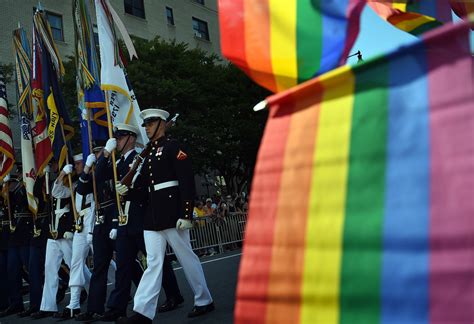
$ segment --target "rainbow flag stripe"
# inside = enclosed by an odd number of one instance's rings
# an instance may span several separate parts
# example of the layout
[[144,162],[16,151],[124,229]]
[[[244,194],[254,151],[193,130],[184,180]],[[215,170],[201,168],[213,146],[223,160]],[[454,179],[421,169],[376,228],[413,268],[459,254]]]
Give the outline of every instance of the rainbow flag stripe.
[[250,211],[239,277],[235,315],[236,323],[472,323],[474,319],[472,309],[474,298],[474,150],[474,94],[473,63],[469,50],[468,25],[446,25],[429,33],[410,46],[352,67],[345,66],[268,99],[270,113],[258,157],[252,189]]
[[431,29],[438,27],[443,24],[451,21],[451,9],[447,0],[367,0],[370,7],[384,19],[396,27],[413,35],[417,36]]
[[341,0],[337,1],[317,0],[219,0],[219,15],[222,51],[225,56],[244,71],[255,81],[259,84],[274,92],[285,90],[316,76],[331,70],[344,63],[358,34],[360,14],[366,0]]

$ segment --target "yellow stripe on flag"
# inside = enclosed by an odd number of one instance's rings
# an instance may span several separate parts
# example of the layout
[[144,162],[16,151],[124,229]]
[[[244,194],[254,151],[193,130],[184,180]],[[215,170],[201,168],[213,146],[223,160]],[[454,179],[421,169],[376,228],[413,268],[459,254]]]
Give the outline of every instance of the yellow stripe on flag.
[[398,28],[405,31],[409,32],[417,28],[422,25],[427,23],[436,21],[437,20],[433,18],[428,16],[421,16],[415,19],[412,19],[400,22],[394,25]]
[[397,0],[392,2],[392,8],[397,9],[403,12],[406,12],[407,6],[407,5],[406,1],[402,0]]
[[315,323],[330,324],[339,322],[340,269],[342,254],[343,227],[345,211],[346,191],[349,161],[349,152],[352,110],[354,99],[354,77],[349,67],[339,69],[333,78],[329,77],[322,80],[325,91],[321,107],[316,146],[313,158],[313,169],[306,237],[306,248],[302,291],[303,295],[301,323]]
[[270,33],[271,55],[273,75],[275,75],[278,91],[284,90],[297,85],[296,38],[296,20],[297,10],[296,5],[297,1],[293,0],[269,0],[270,18]]

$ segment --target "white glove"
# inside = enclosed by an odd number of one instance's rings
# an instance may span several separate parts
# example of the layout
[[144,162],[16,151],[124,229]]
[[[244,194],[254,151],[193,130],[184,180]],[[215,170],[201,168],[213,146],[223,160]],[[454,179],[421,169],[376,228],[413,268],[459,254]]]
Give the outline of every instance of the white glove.
[[191,229],[193,226],[191,221],[187,219],[178,219],[177,223],[176,224],[176,229],[178,230],[182,230]]
[[10,180],[10,174],[8,174],[3,178],[3,182],[6,183]]
[[43,170],[45,174],[46,173],[50,173],[51,171],[51,169],[49,165],[46,165]]
[[104,149],[109,153],[112,153],[113,149],[114,151],[117,145],[117,142],[115,138],[111,138],[107,140],[106,144]]
[[92,154],[89,154],[86,160],[86,166],[90,168],[91,168],[94,163],[96,162],[96,158],[95,154],[91,153]]
[[64,166],[62,171],[67,175],[72,173],[73,167],[71,164],[68,164]]
[[109,238],[113,240],[116,240],[117,236],[117,229],[111,229],[110,233],[109,234]]
[[86,237],[86,240],[87,244],[90,244],[88,245],[92,244],[93,240],[93,236],[92,233],[88,233]]
[[118,180],[115,185],[116,190],[118,194],[122,196],[126,195],[128,191],[128,186],[121,184]]
[[64,239],[68,240],[72,240],[73,238],[73,233],[68,231],[66,231],[63,235]]

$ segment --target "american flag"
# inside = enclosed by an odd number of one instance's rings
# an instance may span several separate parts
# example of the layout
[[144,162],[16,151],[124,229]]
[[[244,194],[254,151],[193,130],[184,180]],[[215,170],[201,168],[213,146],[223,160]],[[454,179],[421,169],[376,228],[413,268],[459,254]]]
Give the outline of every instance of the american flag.
[[6,91],[5,79],[2,71],[0,71],[0,180],[4,178],[5,175],[9,173],[14,163],[14,152],[12,138],[12,133],[9,125],[8,116],[7,102]]

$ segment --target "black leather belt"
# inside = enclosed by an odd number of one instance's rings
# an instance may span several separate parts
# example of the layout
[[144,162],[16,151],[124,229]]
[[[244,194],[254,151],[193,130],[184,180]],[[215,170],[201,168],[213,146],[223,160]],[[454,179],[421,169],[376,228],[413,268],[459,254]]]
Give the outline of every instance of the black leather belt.
[[36,218],[38,219],[43,218],[44,218],[48,217],[49,213],[47,212],[43,212],[45,213],[39,213]]
[[115,203],[115,201],[113,200],[109,200],[107,201],[106,201],[102,203],[100,203],[100,208],[102,209],[107,208],[114,205]]
[[14,213],[14,217],[17,218],[25,218],[29,217],[32,218],[32,214],[30,213]]

